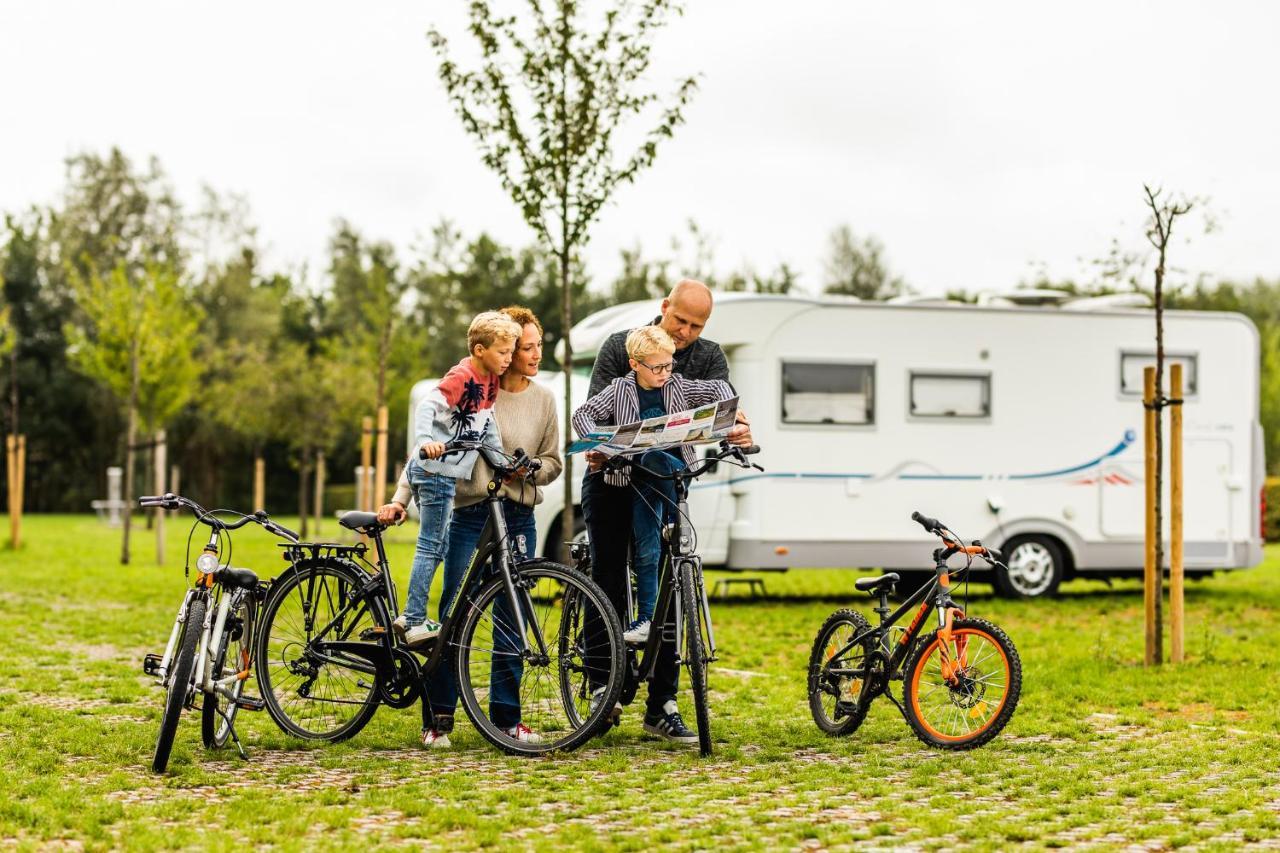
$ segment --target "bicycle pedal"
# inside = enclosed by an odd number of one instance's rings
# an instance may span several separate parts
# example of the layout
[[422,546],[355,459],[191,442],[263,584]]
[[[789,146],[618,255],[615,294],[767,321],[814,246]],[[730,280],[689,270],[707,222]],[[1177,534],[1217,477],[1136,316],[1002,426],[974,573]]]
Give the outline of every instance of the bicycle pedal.
[[161,671],[162,656],[154,653],[147,653],[144,658],[143,665],[143,670],[146,675],[160,677]]
[[380,638],[385,635],[386,629],[382,626],[372,626],[361,631],[359,636],[362,641],[372,641]]
[[261,711],[265,709],[265,701],[259,698],[248,696],[241,696],[236,703],[237,707],[243,710],[250,711]]

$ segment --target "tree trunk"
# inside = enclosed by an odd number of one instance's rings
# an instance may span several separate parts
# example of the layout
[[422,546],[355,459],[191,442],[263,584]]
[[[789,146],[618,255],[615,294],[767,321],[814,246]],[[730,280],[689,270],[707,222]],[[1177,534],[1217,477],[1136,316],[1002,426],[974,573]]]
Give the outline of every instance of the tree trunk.
[[[154,494],[161,495],[166,494],[165,475],[167,460],[166,430],[160,429],[155,432],[153,448]],[[156,559],[157,565],[163,565],[165,561],[165,510],[161,508],[156,508],[153,513],[156,536]]]
[[130,537],[134,481],[135,453],[134,447],[136,439],[137,419],[136,409],[139,383],[138,344],[136,338],[130,350],[130,391],[128,404],[124,483],[121,565],[127,565],[130,560]]
[[324,510],[324,493],[326,474],[326,466],[325,453],[317,450],[315,458],[315,484],[313,502],[314,523],[315,527],[314,536],[319,539],[320,533],[321,520]]
[[1162,238],[1155,275],[1156,359],[1155,386],[1155,414],[1156,418],[1155,441],[1155,565],[1156,572],[1155,609],[1155,637],[1154,662],[1158,665],[1163,663],[1163,639],[1162,602],[1164,590],[1163,567],[1164,563],[1163,490],[1163,413],[1165,400],[1163,377],[1164,353],[1163,320],[1163,280],[1165,269],[1165,237]]

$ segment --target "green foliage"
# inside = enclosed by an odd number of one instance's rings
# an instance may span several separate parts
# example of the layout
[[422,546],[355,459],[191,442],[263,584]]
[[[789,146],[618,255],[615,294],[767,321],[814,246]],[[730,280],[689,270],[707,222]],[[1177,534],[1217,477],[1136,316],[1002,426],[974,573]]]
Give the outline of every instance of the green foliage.
[[86,279],[73,270],[72,282],[83,324],[68,325],[66,334],[73,364],[80,372],[106,385],[118,400],[128,401],[135,370],[137,375],[137,408],[146,431],[164,427],[192,395],[201,369],[194,356],[194,337],[201,315],[182,290],[172,269],[151,265],[135,279],[121,260],[105,279],[93,268]]
[[825,288],[826,293],[849,295],[868,301],[881,301],[903,294],[907,289],[903,278],[890,273],[885,262],[883,245],[874,235],[859,239],[848,225],[842,225],[831,232],[829,239],[829,254],[825,264],[826,281]]
[[[679,8],[667,0],[655,0],[639,5],[616,1],[604,14],[602,24],[592,32],[584,25],[577,0],[530,0],[524,20],[496,15],[487,1],[476,0],[470,4],[470,30],[482,52],[479,70],[464,71],[451,59],[447,39],[433,27],[428,36],[440,59],[440,78],[466,130],[479,144],[483,162],[494,171],[526,220],[543,242],[562,258],[587,241],[589,228],[618,185],[631,182],[655,160],[659,144],[672,136],[697,85],[693,77],[682,79],[665,109],[654,92],[635,92],[649,66],[652,37]],[[614,155],[615,136],[630,120],[657,111],[656,122],[631,154],[620,159]]]

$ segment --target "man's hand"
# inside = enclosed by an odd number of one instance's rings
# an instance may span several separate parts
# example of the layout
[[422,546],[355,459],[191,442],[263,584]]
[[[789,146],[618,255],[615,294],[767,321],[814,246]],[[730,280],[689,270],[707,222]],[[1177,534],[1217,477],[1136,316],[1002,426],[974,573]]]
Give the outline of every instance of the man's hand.
[[591,450],[585,453],[586,460],[588,464],[588,471],[593,472],[600,470],[608,457],[603,452]]
[[446,448],[444,443],[438,442],[428,442],[423,444],[421,448],[426,454],[427,458],[432,459],[437,459],[445,453]]
[[384,525],[399,524],[403,522],[407,516],[407,511],[405,507],[397,502],[393,501],[380,507],[376,515],[379,522]]
[[731,445],[745,447],[749,447],[754,443],[752,439],[749,420],[744,411],[739,409],[736,414],[736,425],[726,434],[726,439]]

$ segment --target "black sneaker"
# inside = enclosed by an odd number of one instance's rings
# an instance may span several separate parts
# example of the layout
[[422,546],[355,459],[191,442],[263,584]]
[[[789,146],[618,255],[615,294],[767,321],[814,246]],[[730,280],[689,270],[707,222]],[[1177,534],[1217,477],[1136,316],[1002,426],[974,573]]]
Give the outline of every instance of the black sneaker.
[[686,726],[677,710],[676,701],[668,700],[659,714],[646,713],[643,724],[643,728],[646,733],[677,743],[692,744],[698,742],[698,734]]

